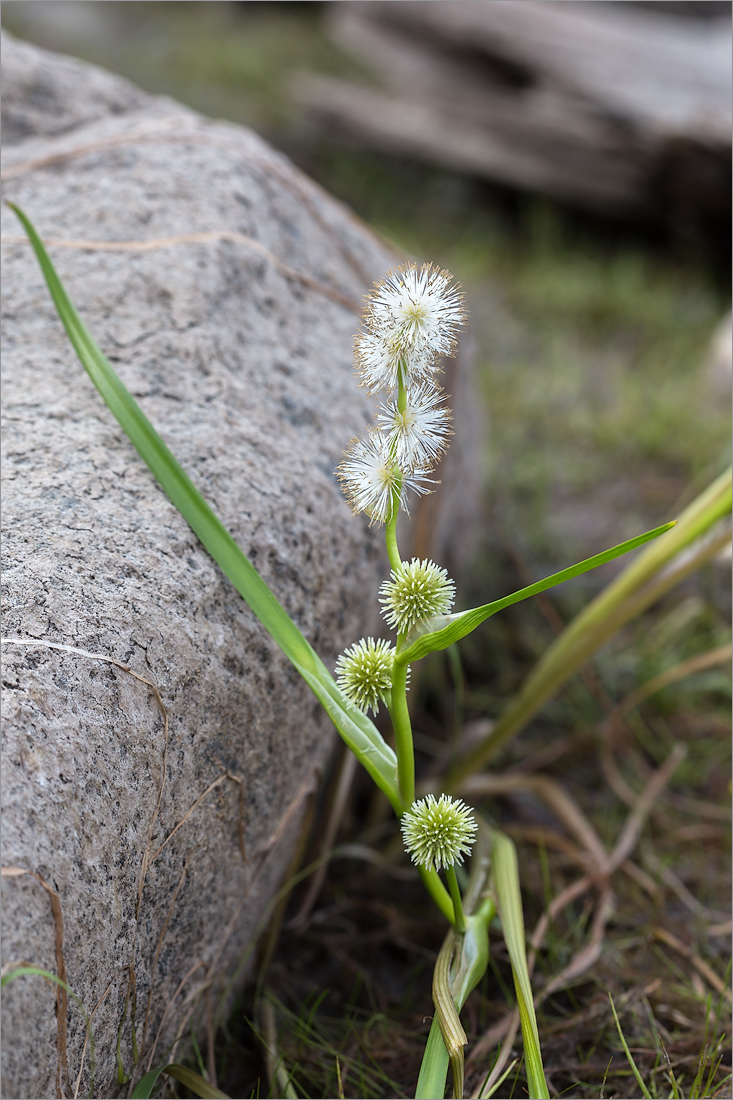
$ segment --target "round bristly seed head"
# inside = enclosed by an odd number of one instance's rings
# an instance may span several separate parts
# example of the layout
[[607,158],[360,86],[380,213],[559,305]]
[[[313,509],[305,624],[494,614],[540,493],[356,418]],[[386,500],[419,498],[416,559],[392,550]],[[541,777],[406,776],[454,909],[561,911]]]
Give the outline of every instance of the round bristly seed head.
[[431,794],[413,803],[410,809],[404,813],[401,824],[404,846],[414,863],[429,870],[447,868],[463,862],[464,856],[470,853],[477,831],[477,825],[470,809],[461,801],[443,793],[438,800]]
[[396,386],[399,382],[410,385],[431,377],[440,358],[453,355],[459,331],[465,325],[466,315],[463,297],[450,272],[440,270],[430,263],[419,266],[410,262],[388,273],[383,280],[375,284],[367,298],[363,316],[363,329],[356,340],[356,362],[362,381],[371,393]]
[[433,468],[447,446],[447,438],[450,434],[450,411],[442,403],[444,393],[439,387],[432,384],[408,390],[404,409],[400,409],[397,398],[384,403],[377,417],[380,431],[386,433],[400,466],[408,470],[418,467],[428,471]]
[[376,430],[369,433],[366,439],[353,439],[336,471],[343,491],[354,513],[364,510],[372,522],[387,523],[395,509],[401,509],[409,513],[408,498],[410,491],[421,495],[430,491],[428,487],[432,482],[424,469],[401,470],[390,450],[389,439],[382,433]]
[[391,688],[394,657],[395,651],[386,640],[375,640],[370,637],[361,640],[350,647],[337,659],[335,669],[338,685],[347,697],[363,711],[368,713],[370,709],[375,713]]
[[434,616],[448,614],[455,598],[455,584],[447,577],[447,572],[428,559],[413,558],[410,563],[404,563],[399,570],[393,570],[388,581],[383,582],[380,588],[380,601],[385,619],[391,627],[401,633],[406,633],[418,622]]

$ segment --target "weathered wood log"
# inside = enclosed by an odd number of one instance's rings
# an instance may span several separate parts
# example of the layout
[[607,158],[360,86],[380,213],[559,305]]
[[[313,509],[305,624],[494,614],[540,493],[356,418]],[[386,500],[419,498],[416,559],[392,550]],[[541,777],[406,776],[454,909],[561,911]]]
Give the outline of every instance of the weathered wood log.
[[[340,45],[381,76],[381,88],[301,74],[296,86],[297,98],[328,131],[385,151],[416,156],[452,168],[559,197],[590,208],[639,217],[656,217],[664,208],[670,170],[678,169],[689,206],[729,212],[731,89],[729,17],[707,20],[681,19],[631,6],[577,3],[441,0],[428,3],[357,1],[329,6],[331,32]],[[671,187],[676,209],[680,202],[679,186]]]

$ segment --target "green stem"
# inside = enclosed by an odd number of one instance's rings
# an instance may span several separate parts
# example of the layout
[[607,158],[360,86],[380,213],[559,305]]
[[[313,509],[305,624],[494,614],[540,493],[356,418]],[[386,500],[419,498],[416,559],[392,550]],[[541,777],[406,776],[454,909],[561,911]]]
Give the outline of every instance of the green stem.
[[[399,512],[399,492],[393,493],[391,517],[386,525],[386,546],[391,570],[398,571],[403,563],[398,548],[396,531]],[[402,378],[404,372],[401,368],[399,372],[397,410],[403,412],[407,403],[407,390]],[[390,452],[391,460],[396,464],[396,444],[394,441]]]
[[438,874],[435,870],[428,870],[421,866],[419,870],[424,886],[441,912],[448,922],[453,923],[454,919],[454,905],[447,891]]
[[461,895],[454,867],[451,866],[446,868],[446,877],[453,904],[454,912],[454,921],[452,922],[459,933],[465,933],[466,927]]
[[399,512],[398,507],[393,507],[392,515],[386,526],[386,547],[390,566],[393,571],[398,572],[402,564],[402,560],[398,549],[396,528]]
[[400,413],[404,413],[407,403],[407,389],[402,378],[403,373],[401,370],[400,375],[400,379],[398,385],[398,392],[397,409]]
[[398,783],[405,807],[409,808],[415,800],[415,777],[414,750],[410,717],[406,695],[406,686],[408,666],[395,661],[393,670],[391,715],[395,736],[395,746],[398,768]]
[[[471,990],[479,983],[487,968],[489,955],[488,927],[497,912],[494,897],[484,895],[491,870],[491,834],[482,817],[477,815],[479,829],[472,856],[469,883],[465,894],[466,932],[461,936],[451,929],[436,964],[433,991],[436,1010],[420,1072],[416,1095],[419,1100],[431,1100],[445,1095],[446,1077],[449,1065],[449,1045],[460,1074],[461,1025],[458,1016]],[[429,874],[439,881],[446,901],[452,911],[453,905],[436,872],[427,872],[423,871],[423,880]],[[445,955],[451,943],[458,945],[457,957],[451,952],[450,960]],[[449,967],[441,969],[439,965],[450,961]],[[444,1026],[449,1038],[444,1039]]]

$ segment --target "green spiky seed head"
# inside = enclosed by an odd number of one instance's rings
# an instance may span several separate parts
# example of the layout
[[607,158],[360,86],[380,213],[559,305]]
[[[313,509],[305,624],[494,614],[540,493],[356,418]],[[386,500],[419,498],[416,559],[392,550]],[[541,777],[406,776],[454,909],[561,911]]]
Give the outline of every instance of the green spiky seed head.
[[391,572],[390,579],[380,586],[380,598],[384,616],[389,625],[400,633],[407,633],[416,624],[424,619],[447,614],[451,609],[455,596],[455,584],[447,577],[447,572],[428,559],[413,558],[410,563],[403,563],[399,569]]
[[443,793],[437,801],[430,793],[425,798],[413,803],[410,809],[403,814],[401,826],[405,848],[415,863],[430,870],[451,867],[457,863],[463,863],[463,856],[470,853],[477,831],[477,826],[470,809],[463,802]]
[[338,685],[347,697],[363,711],[368,713],[370,709],[376,714],[380,701],[384,701],[391,690],[394,656],[395,651],[386,640],[375,640],[370,637],[361,640],[350,647],[337,659],[335,669]]

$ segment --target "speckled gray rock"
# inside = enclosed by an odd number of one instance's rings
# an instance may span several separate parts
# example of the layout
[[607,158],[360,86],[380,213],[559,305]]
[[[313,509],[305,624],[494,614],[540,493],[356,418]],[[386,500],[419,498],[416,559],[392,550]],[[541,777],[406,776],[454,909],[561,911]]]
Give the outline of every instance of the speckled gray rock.
[[[121,1096],[115,1051],[119,1030],[121,1066],[133,1075],[171,1057],[171,1041],[216,1002],[247,952],[293,854],[301,821],[335,737],[314,699],[156,485],[85,376],[58,322],[38,266],[12,213],[3,208],[4,432],[3,867],[18,869],[3,880],[3,961],[6,969],[22,961],[61,974],[94,1019],[94,1081],[82,1015],[72,1000],[56,1008],[53,988],[34,976],[17,977],[3,994],[3,1096],[71,1095],[79,1072],[82,1096]],[[353,383],[351,352],[357,304],[367,288],[395,259],[369,230],[250,131],[204,119],[168,100],[150,98],[115,76],[7,39],[2,42],[6,198],[21,205],[49,244],[51,255],[80,313],[152,421],[326,663],[376,622],[376,587],[385,574],[379,535],[350,514],[332,472],[349,437],[363,431],[371,413]],[[142,1059],[133,1067],[132,1028]]]
[[61,134],[103,117],[143,109],[150,103],[149,97],[127,81],[114,77],[104,71],[63,55],[53,55],[53,63],[48,62],[49,54],[3,34],[2,39],[3,67],[7,59],[9,67],[6,80],[4,72],[2,95],[2,145],[15,144],[28,138]]
[[[28,245],[6,241],[4,249],[4,636],[42,642],[39,646],[4,644],[3,865],[32,871],[59,895],[67,983],[94,1014],[95,1082],[90,1086],[88,1049],[80,1095],[117,1096],[116,1038],[121,1023],[121,1063],[132,1073],[131,1030],[134,1023],[144,1065],[168,1058],[170,1041],[192,1011],[199,1022],[207,983],[214,980],[214,1006],[287,869],[304,811],[334,738],[314,699],[155,484],[91,386],[67,343]],[[169,101],[153,100],[99,70],[6,41],[3,50],[7,197],[22,206],[46,238],[129,242],[179,238],[146,251],[51,248],[53,258],[83,316],[154,423],[326,662],[361,634],[383,572],[378,536],[350,516],[332,473],[343,446],[369,419],[352,381],[351,338],[357,322],[349,306],[393,259],[367,230],[251,132],[204,120]],[[58,1032],[53,990],[37,977],[19,977],[3,996],[3,1096],[56,1096]],[[51,897],[40,881],[25,874],[3,880],[3,963],[26,961],[58,974]],[[67,1070],[73,1080],[81,1066],[84,1020],[69,1001]],[[163,714],[151,688],[119,668],[86,653],[118,660],[157,685],[169,718],[167,754]],[[3,234],[17,238],[21,231],[12,213],[3,209]],[[72,1095],[62,1057],[59,1083]]]

